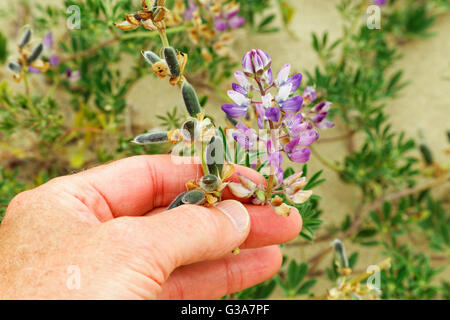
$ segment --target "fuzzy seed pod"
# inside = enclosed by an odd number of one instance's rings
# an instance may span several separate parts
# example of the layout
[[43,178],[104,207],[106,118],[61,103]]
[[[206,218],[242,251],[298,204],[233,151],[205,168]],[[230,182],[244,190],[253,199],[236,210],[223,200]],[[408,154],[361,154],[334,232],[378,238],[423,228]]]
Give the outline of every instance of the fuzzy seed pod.
[[343,269],[345,268],[349,268],[349,264],[346,253],[345,248],[341,240],[337,239],[334,241],[333,241],[332,245],[335,252],[337,261],[339,268]]
[[41,43],[34,48],[30,56],[27,57],[27,62],[30,63],[31,63],[38,59],[41,54],[43,51],[43,44]]
[[182,126],[182,135],[185,141],[193,142],[196,138],[198,135],[196,131],[197,125],[197,120],[195,119],[188,119]]
[[31,39],[32,35],[32,31],[31,29],[27,29],[24,34],[19,44],[19,47],[22,48],[28,44]]
[[168,48],[164,48],[164,57],[169,67],[170,72],[173,78],[177,78],[180,74],[180,69],[178,61],[177,56],[176,50],[172,47],[166,47]]
[[167,210],[170,210],[178,207],[183,205],[184,203],[183,204],[182,200],[186,194],[186,192],[182,193],[169,205],[169,206]]
[[218,188],[220,184],[220,180],[217,176],[210,174],[211,175],[206,175],[202,177],[199,184],[200,184],[201,188],[208,192],[212,192],[217,191]]
[[182,86],[182,93],[185,105],[187,110],[190,115],[190,116],[195,117],[202,111],[200,103],[197,95],[194,88],[186,81],[185,80]]
[[209,143],[206,149],[206,160],[208,168],[210,173],[218,177],[220,177],[222,173],[223,166],[225,162],[225,156],[224,143],[221,137],[213,137]]
[[16,62],[9,62],[7,66],[8,70],[14,73],[20,73],[22,69],[21,65]]
[[204,192],[200,190],[196,189],[198,190],[193,190],[188,192],[183,196],[182,201],[185,205],[186,204],[200,205],[204,203],[206,199],[206,196]]
[[162,60],[158,55],[151,51],[142,51],[141,53],[147,62],[152,65],[158,62],[162,61]]
[[431,151],[426,145],[422,144],[420,147],[420,151],[427,165],[429,165],[433,164],[434,161],[432,152]]
[[151,144],[168,142],[168,132],[164,131],[154,131],[156,132],[151,132],[137,136],[134,140],[133,143],[140,145],[144,145]]

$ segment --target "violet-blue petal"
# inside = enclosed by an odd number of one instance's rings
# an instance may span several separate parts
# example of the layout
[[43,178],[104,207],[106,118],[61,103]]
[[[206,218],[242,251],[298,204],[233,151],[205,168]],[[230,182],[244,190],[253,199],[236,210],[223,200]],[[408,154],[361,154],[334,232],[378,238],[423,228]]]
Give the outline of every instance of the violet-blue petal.
[[216,19],[215,22],[215,29],[218,31],[222,32],[226,30],[227,28],[227,22],[225,20],[221,19]]
[[248,106],[240,106],[236,104],[226,104],[222,106],[222,110],[229,116],[236,119],[244,117],[248,112]]
[[52,32],[48,32],[43,38],[42,41],[43,45],[48,48],[53,48],[54,42],[53,36]]
[[287,80],[286,84],[292,84],[291,93],[293,93],[297,91],[300,86],[302,79],[302,74],[297,74],[291,77]]
[[245,88],[238,84],[233,83],[232,86],[233,90],[240,93],[241,94],[245,96],[248,96],[248,93],[246,89]]
[[266,110],[265,113],[266,118],[274,122],[278,122],[280,118],[281,114],[281,113],[278,107],[273,107]]
[[298,163],[305,163],[309,161],[311,155],[311,151],[307,148],[300,148],[302,149],[297,149],[289,155],[290,160],[295,162]]
[[245,18],[240,16],[234,16],[228,20],[228,25],[233,29],[237,29],[241,27],[242,27],[245,22]]
[[60,61],[59,57],[54,55],[50,57],[49,60],[50,66],[55,66],[59,65]]
[[291,98],[282,103],[281,104],[281,108],[283,112],[293,114],[299,112],[302,106],[303,100],[301,96],[297,96],[292,98]]
[[315,101],[317,97],[317,95],[316,91],[314,87],[309,86],[307,87],[306,87],[303,93],[303,98],[311,102]]
[[304,147],[309,146],[319,139],[319,134],[316,129],[312,129],[302,132],[299,136],[299,146],[303,146]]
[[322,129],[327,129],[332,128],[336,125],[334,123],[326,119],[324,119],[324,120],[317,124],[316,123],[317,128]]
[[31,66],[28,66],[28,72],[33,74],[37,74],[41,73],[41,70],[38,69]]
[[286,145],[284,148],[285,152],[288,154],[292,153],[298,146],[300,139],[300,137],[296,137],[298,138],[294,139],[287,144]]
[[262,129],[264,128],[265,113],[265,109],[263,105],[261,104],[256,104],[255,106],[258,116],[257,123],[259,128]]

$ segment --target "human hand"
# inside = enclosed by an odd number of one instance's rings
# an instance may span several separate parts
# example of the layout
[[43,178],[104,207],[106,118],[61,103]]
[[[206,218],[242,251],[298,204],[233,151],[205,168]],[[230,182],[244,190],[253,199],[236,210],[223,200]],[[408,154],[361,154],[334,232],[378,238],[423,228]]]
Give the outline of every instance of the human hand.
[[[273,276],[281,266],[282,256],[276,244],[284,243],[296,237],[301,230],[301,218],[295,208],[289,218],[276,215],[270,207],[255,206],[227,200],[215,207],[184,206],[168,211],[164,210],[176,196],[185,190],[185,182],[198,176],[202,172],[199,165],[175,165],[168,156],[140,156],[119,161],[70,176],[55,179],[33,190],[19,194],[11,201],[0,229],[0,298],[11,299],[215,299],[257,284]],[[237,167],[237,171],[261,183],[264,179],[253,171],[242,167]],[[244,249],[236,257],[230,253],[238,247]],[[230,194],[225,193],[225,199],[232,199]],[[75,279],[74,287],[67,284]],[[79,274],[71,274],[75,269]]]

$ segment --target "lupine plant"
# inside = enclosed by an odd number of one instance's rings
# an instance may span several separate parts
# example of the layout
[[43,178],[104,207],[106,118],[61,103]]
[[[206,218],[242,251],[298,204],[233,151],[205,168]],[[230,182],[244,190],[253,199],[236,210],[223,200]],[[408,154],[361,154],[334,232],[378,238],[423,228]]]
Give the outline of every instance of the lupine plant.
[[[270,204],[279,215],[289,216],[292,208],[286,203],[299,205],[306,202],[312,194],[311,190],[302,190],[308,183],[301,171],[286,178],[282,165],[284,152],[293,162],[305,163],[309,160],[310,151],[307,147],[319,138],[318,128],[333,127],[332,123],[325,119],[330,106],[330,102],[321,102],[314,106],[313,90],[309,87],[304,98],[295,94],[301,85],[302,74],[290,75],[291,65],[285,65],[275,80],[271,69],[272,60],[268,53],[258,49],[249,51],[242,59],[242,71],[237,71],[235,75],[237,82],[227,94],[236,104],[226,104],[221,107],[238,131],[231,133],[233,138],[245,152],[247,165],[251,165],[255,168],[269,167],[267,185],[258,185],[243,175],[239,176],[239,182],[228,181],[234,173],[234,168],[227,160],[225,155],[228,150],[227,132],[222,128],[216,126],[202,109],[196,92],[192,85],[188,82],[184,73],[188,60],[188,56],[170,46],[166,33],[165,18],[169,11],[164,7],[165,1],[155,1],[151,8],[144,4],[143,9],[131,18],[127,15],[127,21],[116,25],[120,29],[128,28],[129,20],[133,18],[148,29],[159,33],[163,47],[161,56],[151,51],[141,52],[147,62],[152,65],[153,72],[161,79],[168,78],[171,85],[180,88],[185,105],[190,117],[180,128],[169,131],[154,131],[137,136],[133,142],[142,145],[166,142],[187,146],[188,154],[199,158],[203,169],[203,175],[196,180],[187,182],[187,191],[179,195],[169,207],[169,209],[185,204],[212,205],[221,199],[223,189],[228,188],[232,194],[241,199],[250,199],[254,204],[261,205]],[[231,6],[232,13],[224,16],[222,11],[216,18],[216,28],[224,22],[225,17],[236,19],[237,10]],[[236,119],[250,122],[255,117],[259,129],[267,132],[257,132]],[[274,97],[270,92],[272,89],[278,91]],[[191,6],[190,11],[198,10]]]
[[[18,1],[10,3],[0,15],[14,29],[0,31],[0,62],[6,66],[0,70],[0,221],[8,203],[15,194],[60,175],[131,155],[173,153],[175,160],[199,161],[203,172],[196,180],[186,181],[186,191],[173,200],[170,208],[188,203],[207,206],[219,201],[225,189],[258,205],[271,205],[279,215],[288,216],[291,206],[297,208],[303,218],[303,229],[297,240],[284,245],[284,264],[275,278],[223,299],[265,299],[270,297],[296,299],[449,299],[448,267],[450,244],[448,202],[449,163],[437,161],[436,153],[449,154],[449,146],[439,150],[429,148],[426,129],[410,138],[390,122],[388,106],[394,108],[393,100],[413,79],[406,79],[396,64],[401,58],[397,47],[432,37],[431,27],[450,9],[449,0],[339,0],[337,9],[342,18],[342,35],[334,39],[326,32],[312,35],[312,47],[321,62],[300,72],[288,63],[276,71],[274,66],[289,61],[275,61],[275,53],[250,47],[242,58],[232,44],[255,33],[288,32],[293,42],[301,31],[290,26],[294,12],[288,0],[192,0],[188,1],[64,0],[64,6],[42,6],[37,2]],[[144,127],[133,122],[132,111],[150,106],[137,104],[129,97],[135,86],[150,71],[183,98],[183,109],[170,105]],[[354,212],[324,211],[316,187],[324,183],[324,171],[357,189]],[[382,30],[369,30],[362,18],[368,5],[379,5],[382,16]],[[68,16],[65,9],[76,4],[82,13],[81,30],[68,30],[64,27]],[[243,165],[262,173],[267,183],[258,184],[244,176],[234,175],[234,164]],[[322,147],[341,142],[344,156],[333,160],[321,153]],[[376,261],[363,260],[361,255],[368,251],[383,257]],[[324,170],[312,173],[309,161],[319,164]],[[343,218],[336,224],[328,223],[328,217],[336,214]],[[222,110],[221,117],[211,118],[212,109]],[[380,286],[372,286],[369,279],[380,277]],[[318,285],[318,279],[329,279],[327,287]],[[224,102],[214,104],[207,98],[214,96]],[[118,65],[126,60],[127,71]],[[148,88],[149,94],[157,94],[153,88]],[[432,191],[443,188],[443,195]]]

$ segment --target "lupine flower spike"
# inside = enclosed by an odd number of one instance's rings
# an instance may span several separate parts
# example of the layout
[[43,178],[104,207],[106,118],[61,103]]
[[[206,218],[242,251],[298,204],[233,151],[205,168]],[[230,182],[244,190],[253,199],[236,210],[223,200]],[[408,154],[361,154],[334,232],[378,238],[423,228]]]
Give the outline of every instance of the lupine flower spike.
[[[301,171],[285,179],[282,167],[284,153],[293,162],[304,163],[308,161],[311,153],[308,147],[319,138],[318,130],[334,126],[327,118],[330,103],[325,101],[315,104],[317,96],[313,87],[307,87],[302,95],[297,93],[302,81],[302,74],[291,75],[291,66],[287,63],[274,78],[271,67],[272,60],[269,54],[262,50],[257,49],[249,51],[242,59],[243,70],[235,73],[237,82],[227,94],[234,103],[221,106],[228,120],[237,127],[231,136],[245,151],[264,155],[258,162],[267,164],[269,171],[267,184],[257,184],[246,177],[235,173],[234,166],[225,161],[226,141],[224,131],[220,134],[215,124],[204,112],[194,88],[183,75],[187,62],[187,55],[177,51],[170,46],[166,35],[165,22],[167,11],[164,6],[164,1],[155,1],[151,9],[144,0],[142,11],[126,17],[128,21],[115,25],[123,30],[132,29],[142,24],[151,30],[158,29],[163,45],[161,56],[151,51],[142,52],[143,56],[152,67],[154,73],[161,78],[169,77],[171,85],[179,87],[189,117],[180,128],[169,131],[154,130],[134,138],[134,144],[170,143],[189,150],[190,154],[200,158],[203,170],[203,175],[186,183],[186,191],[174,199],[169,209],[186,204],[210,206],[221,200],[223,192],[227,187],[232,194],[241,199],[249,199],[256,205],[271,205],[278,214],[287,217],[291,211],[290,205],[305,203],[310,197],[313,191],[305,190],[307,182]],[[210,10],[215,13],[215,28],[220,31],[241,25],[242,19],[238,17],[239,6],[232,2],[224,6],[210,6]],[[191,1],[184,15],[200,25],[198,7]],[[267,129],[269,134],[260,136],[252,126],[251,120],[256,118],[258,129]],[[180,10],[182,6],[179,2],[176,6]]]

